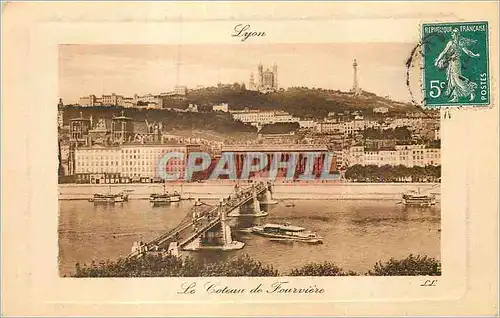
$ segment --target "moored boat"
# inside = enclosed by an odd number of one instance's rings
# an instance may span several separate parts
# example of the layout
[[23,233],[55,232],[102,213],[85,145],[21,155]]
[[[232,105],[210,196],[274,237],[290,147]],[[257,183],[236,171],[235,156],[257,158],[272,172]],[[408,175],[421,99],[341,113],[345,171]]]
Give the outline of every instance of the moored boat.
[[433,194],[422,194],[419,192],[412,191],[408,191],[408,192],[403,193],[401,203],[407,206],[431,206],[436,204],[435,195]]
[[164,204],[174,202],[179,202],[181,198],[180,199],[180,195],[176,192],[172,193],[165,192],[167,193],[159,194],[151,194],[149,199],[151,204]]
[[323,238],[315,233],[310,231],[306,231],[305,228],[288,224],[275,224],[269,223],[262,226],[255,226],[243,231],[252,233],[271,238],[274,240],[283,240],[296,241],[308,243],[323,243]]
[[89,199],[89,202],[93,202],[95,204],[111,204],[123,202],[128,201],[128,194],[125,194],[121,192],[117,194],[109,194],[95,193],[93,197]]
[[163,187],[163,193],[154,193],[150,195],[149,200],[151,204],[151,205],[155,206],[174,202],[178,202],[181,200],[181,196],[176,190],[172,193],[167,191],[166,189],[166,185],[164,182]]

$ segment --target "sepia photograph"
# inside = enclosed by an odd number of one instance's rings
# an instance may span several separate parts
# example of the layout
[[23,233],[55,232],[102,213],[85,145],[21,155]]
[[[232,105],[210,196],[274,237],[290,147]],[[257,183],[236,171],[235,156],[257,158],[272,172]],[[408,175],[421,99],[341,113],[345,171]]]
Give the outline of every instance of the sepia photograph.
[[[208,45],[58,45],[59,100],[57,104],[59,205],[58,227],[59,273],[61,277],[331,276],[440,276],[441,188],[440,110],[426,109],[415,105],[409,92],[407,59],[415,43],[345,43],[253,44],[249,43]],[[233,30],[237,35],[251,26],[239,25]]]

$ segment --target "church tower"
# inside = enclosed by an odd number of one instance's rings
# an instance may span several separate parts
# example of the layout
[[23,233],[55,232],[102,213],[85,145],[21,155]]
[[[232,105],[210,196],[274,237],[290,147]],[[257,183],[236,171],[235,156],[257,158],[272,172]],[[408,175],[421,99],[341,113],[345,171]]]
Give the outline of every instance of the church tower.
[[250,75],[249,86],[249,90],[256,90],[256,84],[255,86],[254,76],[252,72]]
[[263,66],[261,62],[258,66],[258,86],[261,87],[263,86]]
[[275,62],[272,67],[273,73],[273,89],[277,91],[278,89],[278,68]]
[[358,65],[356,59],[354,59],[353,66],[353,85],[351,91],[353,93],[356,95],[360,95],[361,94],[361,90],[359,86],[358,80],[357,67]]

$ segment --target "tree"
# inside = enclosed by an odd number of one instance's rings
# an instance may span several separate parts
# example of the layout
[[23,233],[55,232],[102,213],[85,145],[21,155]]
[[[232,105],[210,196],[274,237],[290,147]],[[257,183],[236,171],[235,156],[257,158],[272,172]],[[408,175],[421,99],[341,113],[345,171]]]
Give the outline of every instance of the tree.
[[290,276],[357,276],[358,274],[352,271],[344,272],[343,269],[331,262],[326,262],[322,263],[309,263],[298,269],[294,269],[290,272]]
[[364,166],[358,165],[354,165],[347,168],[345,175],[348,180],[359,182],[405,182],[410,177],[413,182],[421,181],[422,182],[439,182],[441,175],[441,166],[433,166],[419,167],[421,166],[408,167],[401,165],[396,166],[386,165],[379,167],[375,165],[368,165]]
[[253,259],[248,255],[244,255],[227,261],[218,261],[204,262],[201,268],[201,270],[198,276],[219,276],[234,277],[247,276],[251,277],[268,276],[278,276],[278,271],[273,268],[272,265],[265,265],[260,262]]
[[299,123],[295,122],[291,123],[277,123],[264,125],[260,132],[260,133],[265,134],[284,134],[292,132],[297,131],[300,127]]
[[[149,254],[139,258],[122,258],[115,261],[109,261],[93,262],[89,265],[76,264],[76,271],[71,277],[212,277],[216,276],[225,277],[263,277],[282,275],[271,265],[267,265],[253,259],[247,255],[236,257],[226,260],[199,260],[189,257],[184,259],[171,256],[153,255]],[[406,258],[402,260],[391,259],[384,263],[380,261],[375,264],[372,270],[368,271],[365,275],[378,276],[436,276],[441,275],[441,265],[438,260],[421,255],[415,256],[411,254]],[[334,263],[326,261],[322,263],[316,262],[311,262],[303,266],[290,271],[288,276],[355,276],[360,275],[353,271],[345,271]]]
[[368,271],[367,275],[376,276],[441,276],[441,265],[439,261],[433,258],[430,258],[426,256],[416,255],[410,254],[408,257],[402,260],[396,260],[392,258],[388,261],[384,263],[380,261],[375,264],[373,270]]
[[[84,117],[103,118],[111,119],[112,117],[120,114],[122,110],[125,110],[125,115],[131,118],[134,124],[143,123],[145,120],[152,121],[162,122],[164,131],[177,129],[181,130],[186,129],[190,130],[194,129],[207,130],[212,130],[224,134],[239,132],[255,133],[257,128],[238,121],[234,121],[230,115],[226,113],[217,113],[213,112],[207,113],[197,113],[172,111],[164,109],[143,109],[115,107],[77,107],[65,110],[64,117],[69,119],[79,117],[81,111]],[[181,102],[184,106],[184,101]]]
[[139,258],[132,258],[120,259],[116,261],[104,261],[97,264],[93,261],[90,266],[84,265],[76,264],[76,272],[72,277],[187,277],[210,276],[278,276],[278,271],[273,269],[272,265],[266,265],[252,259],[247,255],[228,260],[203,261],[201,262],[189,257],[184,259],[179,258],[172,256],[150,255],[146,255]]

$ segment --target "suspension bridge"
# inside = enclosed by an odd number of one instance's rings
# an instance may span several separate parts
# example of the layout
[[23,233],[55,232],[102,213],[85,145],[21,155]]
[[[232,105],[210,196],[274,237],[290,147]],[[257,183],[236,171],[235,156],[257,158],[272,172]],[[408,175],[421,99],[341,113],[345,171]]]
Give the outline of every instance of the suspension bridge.
[[[182,221],[174,228],[167,231],[146,243],[139,242],[135,242],[129,257],[139,257],[147,253],[154,253],[167,254],[179,256],[181,250],[188,250],[195,251],[205,249],[232,250],[240,249],[244,247],[244,243],[232,240],[231,229],[227,221],[227,217],[248,216],[259,217],[266,216],[268,213],[261,210],[259,198],[263,200],[262,204],[273,204],[278,202],[272,199],[271,190],[271,185],[263,182],[261,182],[246,188],[235,187],[234,191],[226,198],[220,199],[217,205],[209,205],[199,201],[195,201],[195,205]],[[252,213],[241,214],[241,207],[248,204],[252,204]],[[206,209],[201,209],[203,205]]]

